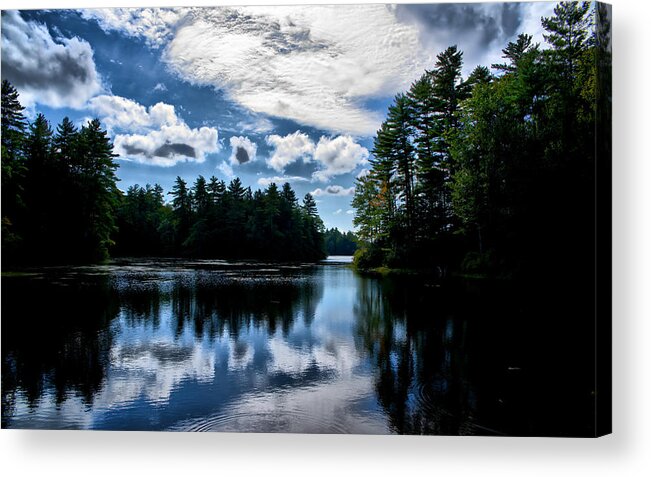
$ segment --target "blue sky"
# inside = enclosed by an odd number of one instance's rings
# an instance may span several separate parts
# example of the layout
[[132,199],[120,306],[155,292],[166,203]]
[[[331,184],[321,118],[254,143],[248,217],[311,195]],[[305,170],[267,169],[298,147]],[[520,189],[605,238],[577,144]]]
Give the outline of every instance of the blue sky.
[[113,138],[119,164],[120,189],[136,184],[159,183],[168,191],[177,175],[192,183],[198,175],[218,177],[227,181],[236,176],[253,189],[266,187],[270,182],[290,182],[301,198],[307,191],[314,194],[325,225],[352,230],[351,198],[356,177],[367,169],[374,136],[394,95],[408,88],[411,82],[433,66],[436,54],[453,43],[464,51],[464,75],[479,64],[487,65],[500,59],[502,48],[520,32],[532,33],[541,42],[540,16],[550,16],[554,3],[482,3],[477,4],[288,6],[270,7],[169,8],[2,11],[2,78],[13,82],[30,114],[40,110],[55,124],[68,115],[77,125],[98,116]]

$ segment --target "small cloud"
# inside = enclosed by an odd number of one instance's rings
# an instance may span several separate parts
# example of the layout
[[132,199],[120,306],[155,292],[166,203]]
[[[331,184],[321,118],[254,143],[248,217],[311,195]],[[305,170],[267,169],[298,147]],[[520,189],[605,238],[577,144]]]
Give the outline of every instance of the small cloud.
[[167,88],[165,84],[161,83],[157,83],[155,87],[153,88],[155,92],[156,91],[167,91]]
[[338,136],[333,138],[322,136],[316,144],[308,135],[300,131],[284,136],[272,135],[266,137],[266,143],[274,148],[273,152],[266,162],[269,167],[277,171],[282,171],[289,165],[301,159],[305,162],[316,162],[318,170],[313,173],[313,179],[326,183],[331,177],[352,172],[360,165],[368,162],[369,152],[366,148],[360,145],[349,135]]
[[346,211],[346,214],[350,215],[354,215],[355,211],[352,209],[350,209]]
[[309,161],[315,149],[314,142],[310,139],[308,135],[300,131],[296,131],[285,136],[273,135],[265,137],[266,143],[274,148],[273,154],[265,161],[269,167],[279,172],[283,171],[284,168],[300,159],[305,161]]
[[360,170],[361,171],[357,174],[356,178],[359,179],[366,176],[370,173],[370,170],[366,168],[364,168]]
[[342,209],[339,209],[337,210],[332,214],[336,215],[340,215],[343,211]]
[[245,132],[250,132],[260,134],[269,132],[273,130],[274,126],[272,122],[268,119],[263,117],[259,117],[249,121],[239,121],[236,125],[238,130]]
[[248,137],[240,136],[234,136],[230,138],[230,145],[232,149],[229,161],[231,165],[239,165],[254,161],[256,159],[257,145],[251,141]]
[[355,187],[345,188],[339,185],[329,185],[324,189],[318,188],[310,193],[314,196],[323,196],[327,195],[336,196],[349,196],[354,194]]
[[276,176],[272,177],[262,177],[258,179],[257,183],[261,186],[266,187],[273,183],[279,184],[283,184],[287,182],[306,182],[309,180],[303,177],[297,176]]
[[333,138],[321,137],[316,147],[314,154],[314,159],[319,165],[320,169],[313,173],[313,179],[324,182],[328,181],[333,176],[349,173],[356,169],[359,165],[367,162],[369,155],[369,151],[364,147],[356,143],[351,136],[346,135]]
[[222,161],[222,162],[217,168],[226,178],[230,179],[234,178],[234,173],[233,169],[226,161]]
[[130,36],[144,39],[148,45],[154,48],[159,48],[170,38],[174,26],[185,16],[188,9],[182,8],[94,8],[79,11],[85,20],[94,19],[104,31],[117,31]]

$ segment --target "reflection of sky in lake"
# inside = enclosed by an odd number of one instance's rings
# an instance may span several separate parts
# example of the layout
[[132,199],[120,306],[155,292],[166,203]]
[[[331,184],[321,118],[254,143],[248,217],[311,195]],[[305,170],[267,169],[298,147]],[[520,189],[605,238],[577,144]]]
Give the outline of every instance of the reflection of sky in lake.
[[[177,283],[209,281],[209,272],[182,271],[180,282],[170,275],[123,277],[120,271],[113,271],[113,283],[122,291],[120,312],[110,324],[112,336],[104,378],[90,405],[70,391],[58,406],[52,392],[45,392],[36,403],[29,403],[19,390],[16,395],[14,412],[10,422],[12,427],[52,427],[138,429],[387,433],[388,425],[376,402],[372,371],[355,346],[353,309],[358,278],[345,267],[329,266],[317,268],[316,272],[279,275],[270,270],[271,281],[278,279],[285,285],[299,289],[298,299],[287,309],[293,314],[288,325],[271,326],[262,306],[249,308],[244,303],[235,322],[209,310],[200,320],[206,321],[223,320],[223,325],[198,334],[195,319],[201,314],[202,300],[211,295],[210,287],[187,290],[187,307],[175,295]],[[128,293],[140,287],[160,294],[160,305],[137,309]],[[253,288],[242,296],[252,298],[257,291]],[[303,287],[307,280],[313,288]],[[281,292],[279,301],[286,299]]]
[[418,276],[372,278],[359,276],[345,263],[291,265],[169,259],[126,261],[106,266],[38,269],[2,278],[2,426],[6,428],[43,428],[344,433],[567,435],[587,436],[593,434],[594,418],[589,370],[595,368],[588,358],[591,340],[576,313],[530,306],[538,288],[524,286],[517,294],[511,282],[437,282]]

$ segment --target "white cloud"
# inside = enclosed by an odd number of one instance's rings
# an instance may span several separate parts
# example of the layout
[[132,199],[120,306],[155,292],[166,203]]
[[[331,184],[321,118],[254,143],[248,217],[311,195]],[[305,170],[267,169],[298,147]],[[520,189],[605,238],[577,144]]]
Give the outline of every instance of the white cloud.
[[273,169],[279,172],[283,171],[286,166],[300,159],[309,161],[311,156],[314,152],[315,148],[314,142],[310,139],[308,135],[299,131],[284,136],[270,135],[265,138],[267,144],[275,148],[273,153],[266,161],[267,165]]
[[220,151],[217,128],[207,127],[191,128],[176,114],[174,106],[160,102],[148,108],[132,100],[118,96],[101,95],[88,101],[88,108],[100,117],[114,137],[115,152],[121,156],[141,163],[169,167],[183,161],[200,163],[205,161],[206,154]]
[[354,215],[355,214],[355,210],[351,209],[350,209],[346,211],[346,214],[350,215]]
[[161,92],[167,91],[167,88],[165,84],[161,83],[157,83],[153,89],[155,90],[153,91],[163,91]]
[[97,21],[101,28],[108,31],[112,30],[119,31],[130,36],[144,39],[151,47],[159,47],[169,40],[173,32],[175,25],[179,23],[189,10],[182,8],[105,8],[101,9],[87,9],[80,12],[85,19],[93,19]]
[[269,132],[273,130],[274,126],[272,122],[268,119],[263,117],[256,117],[250,120],[240,121],[236,124],[237,130],[244,132],[250,132],[260,134]]
[[230,164],[225,161],[221,161],[223,162],[216,168],[228,179],[231,179],[235,177],[233,169]]
[[20,102],[27,107],[38,103],[57,108],[61,107],[82,108],[88,99],[102,90],[100,78],[95,66],[92,49],[89,43],[76,37],[71,38],[59,37],[55,41],[45,25],[30,21],[26,22],[17,11],[7,11],[2,13],[2,53],[1,58],[2,78],[10,81],[20,93]]
[[364,100],[393,94],[407,86],[432,61],[429,52],[419,47],[419,33],[416,27],[398,21],[390,8],[384,5],[347,5],[344,9],[340,6],[313,5],[309,6],[220,8],[192,11],[176,31],[165,51],[165,58],[180,76],[194,83],[211,85],[224,90],[235,101],[253,111],[289,119],[324,130],[371,136],[381,123],[381,116],[364,106]]
[[102,95],[91,99],[88,103],[89,109],[101,117],[105,125],[111,129],[119,129],[133,131],[145,131],[152,128],[159,128],[165,125],[174,125],[182,122],[177,116],[175,112],[174,106],[160,102],[148,108],[130,99],[118,96],[106,95]]
[[500,60],[501,49],[521,31],[533,33],[535,39],[541,40],[540,16],[550,16],[554,2],[506,3],[487,2],[469,4],[401,5],[368,4],[364,5],[245,6],[206,8],[131,8],[84,10],[82,16],[97,20],[101,27],[145,40],[151,47],[163,47],[163,58],[179,76],[194,84],[209,85],[224,91],[230,99],[254,112],[289,119],[333,133],[372,136],[381,123],[382,115],[369,107],[367,101],[391,96],[408,88],[411,82],[434,64],[436,54],[455,43],[464,53],[464,73],[468,74],[477,64],[489,65]]
[[272,135],[266,137],[266,143],[274,148],[272,154],[267,158],[266,162],[269,167],[279,172],[284,170],[289,165],[301,159],[305,162],[316,162],[318,170],[313,173],[313,179],[324,182],[328,181],[331,177],[351,172],[361,164],[365,164],[369,156],[368,150],[359,144],[350,136],[339,136],[334,138],[322,136],[316,145],[307,134],[297,131],[286,136]]
[[392,95],[405,88],[432,62],[433,52],[419,46],[419,31],[416,26],[397,20],[393,7],[385,5],[307,6],[265,6],[170,9],[138,9],[86,10],[83,15],[97,20],[103,29],[120,31],[133,37],[142,38],[155,47],[165,45],[163,57],[179,76],[195,84],[210,85],[225,91],[232,100],[252,111],[278,117],[286,118],[330,132],[373,136],[383,117],[365,106],[365,100]]
[[257,182],[260,186],[264,187],[268,187],[272,183],[279,184],[283,184],[287,182],[307,182],[309,179],[299,176],[276,176],[272,177],[263,177],[259,178]]
[[394,7],[397,17],[403,21],[417,26],[420,31],[421,48],[439,53],[451,45],[456,45],[464,54],[463,74],[467,75],[478,65],[489,66],[494,63],[502,63],[502,49],[520,33],[532,34],[535,42],[543,42],[540,16],[550,16],[556,2],[478,2],[473,3],[403,4],[398,4]]
[[230,138],[231,153],[229,160],[231,165],[238,165],[250,162],[255,161],[257,150],[257,145],[251,141],[248,137],[240,136],[234,136]]
[[338,209],[332,214],[336,215],[340,215],[343,211],[343,209]]
[[556,5],[556,2],[528,2],[523,4],[523,18],[520,30],[532,35],[534,42],[539,42],[544,47],[548,47],[543,37],[543,33],[546,33],[541,24],[541,17],[550,17],[554,15],[553,10]]
[[316,147],[314,155],[314,159],[319,165],[320,169],[312,175],[317,180],[325,182],[333,176],[351,172],[358,167],[358,165],[366,163],[369,156],[368,150],[354,141],[350,136],[341,136],[334,138],[321,137]]
[[319,187],[310,193],[314,196],[322,196],[326,195],[339,196],[349,196],[354,194],[355,187],[345,188],[339,185],[329,185],[323,189]]

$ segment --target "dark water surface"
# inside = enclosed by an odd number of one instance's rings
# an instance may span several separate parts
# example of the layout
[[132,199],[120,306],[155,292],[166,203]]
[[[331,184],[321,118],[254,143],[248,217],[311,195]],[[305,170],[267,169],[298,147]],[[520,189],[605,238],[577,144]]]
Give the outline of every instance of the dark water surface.
[[567,323],[571,309],[550,313],[549,300],[558,290],[539,290],[539,302],[524,301],[508,285],[479,283],[442,283],[417,277],[396,279],[364,277],[351,270],[341,259],[332,258],[319,265],[286,266],[245,262],[150,260],[117,262],[106,266],[40,269],[2,276],[2,427],[9,428],[152,430],[258,432],[561,435],[589,435],[593,430],[590,333]]

